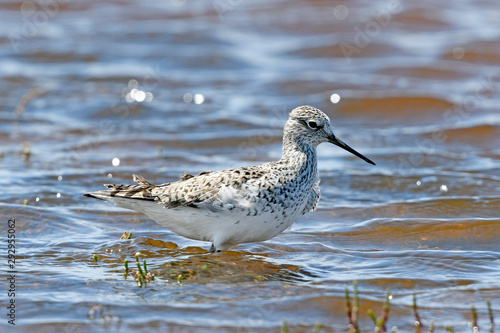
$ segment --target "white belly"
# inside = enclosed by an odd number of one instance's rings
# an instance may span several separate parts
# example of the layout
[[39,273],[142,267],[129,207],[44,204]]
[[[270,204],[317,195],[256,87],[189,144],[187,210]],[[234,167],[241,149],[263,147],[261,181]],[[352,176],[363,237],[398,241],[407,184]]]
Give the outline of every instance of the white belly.
[[288,208],[285,214],[282,209],[270,210],[252,210],[237,208],[227,211],[215,212],[205,209],[186,207],[181,207],[169,209],[155,203],[151,203],[144,213],[161,225],[177,234],[187,238],[203,241],[212,242],[218,250],[226,250],[240,243],[264,241],[274,237],[290,227],[303,210],[303,206],[292,210]]

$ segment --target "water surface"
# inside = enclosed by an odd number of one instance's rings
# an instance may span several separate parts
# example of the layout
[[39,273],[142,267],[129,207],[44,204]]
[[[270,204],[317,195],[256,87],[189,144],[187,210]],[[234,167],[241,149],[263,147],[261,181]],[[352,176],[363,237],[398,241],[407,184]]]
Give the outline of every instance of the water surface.
[[[4,1],[0,6],[4,37],[0,39],[1,64],[0,153],[2,240],[6,240],[8,219],[16,219],[17,253],[17,318],[13,329],[2,314],[2,331],[13,332],[198,332],[278,332],[285,318],[291,332],[308,332],[320,321],[324,332],[341,332],[347,329],[343,288],[358,280],[361,302],[361,326],[364,332],[373,329],[366,312],[369,308],[380,314],[387,287],[392,295],[388,328],[397,326],[399,332],[413,332],[412,295],[416,293],[424,326],[434,320],[437,332],[451,325],[458,332],[470,331],[471,306],[476,306],[482,331],[488,330],[486,300],[491,299],[497,321],[500,316],[499,190],[500,186],[500,84],[500,9],[494,0],[441,3],[430,2],[242,1],[125,1],[106,3],[91,1],[28,2]],[[280,158],[282,128],[290,110],[301,104],[315,105],[330,115],[337,136],[378,164],[374,167],[327,143],[319,147],[322,199],[316,212],[299,218],[290,230],[267,242],[241,245],[229,252],[206,254],[209,244],[177,237],[142,215],[82,197],[86,191],[101,189],[104,183],[131,183],[134,172],[157,184],[174,180],[183,174],[259,163]],[[157,278],[141,289],[132,277],[123,278],[123,260],[133,261],[137,251]],[[134,230],[131,240],[119,240],[122,233]]]

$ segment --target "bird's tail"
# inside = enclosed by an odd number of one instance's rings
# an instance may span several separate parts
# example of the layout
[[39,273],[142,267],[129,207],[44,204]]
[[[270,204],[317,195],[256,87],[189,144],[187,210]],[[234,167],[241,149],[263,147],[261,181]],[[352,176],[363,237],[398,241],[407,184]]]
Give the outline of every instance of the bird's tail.
[[111,190],[92,191],[83,195],[86,197],[90,197],[102,200],[114,202],[117,205],[121,207],[130,209],[137,210],[137,201],[147,201],[154,202],[156,198],[152,191],[156,188],[156,185],[151,184],[142,177],[134,174],[133,179],[138,185],[128,185],[106,184],[104,186]]

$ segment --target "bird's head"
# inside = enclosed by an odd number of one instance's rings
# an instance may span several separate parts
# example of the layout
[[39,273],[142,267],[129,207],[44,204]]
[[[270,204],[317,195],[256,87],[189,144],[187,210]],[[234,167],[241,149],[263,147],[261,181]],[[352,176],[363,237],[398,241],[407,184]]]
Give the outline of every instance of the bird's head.
[[375,165],[375,163],[350,147],[335,136],[331,127],[329,118],[325,113],[318,109],[310,106],[300,106],[291,111],[289,115],[289,118],[285,126],[285,136],[299,144],[304,143],[311,145],[315,147],[321,143],[325,142],[329,142],[338,146],[346,150],[369,163]]

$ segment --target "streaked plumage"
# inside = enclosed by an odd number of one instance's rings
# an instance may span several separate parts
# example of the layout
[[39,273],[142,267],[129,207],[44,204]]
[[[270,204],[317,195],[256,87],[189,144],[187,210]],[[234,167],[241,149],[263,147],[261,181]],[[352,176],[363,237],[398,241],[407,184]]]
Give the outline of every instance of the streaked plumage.
[[283,146],[283,154],[280,160],[263,164],[220,171],[203,172],[195,176],[184,174],[179,181],[157,185],[153,185],[140,176],[134,175],[133,178],[137,185],[104,185],[111,190],[91,192],[84,195],[112,202],[121,207],[142,212],[163,226],[182,236],[192,239],[211,242],[212,246],[211,250],[226,250],[240,243],[264,241],[274,237],[290,227],[297,217],[315,209],[320,197],[319,180],[316,149],[317,145],[323,142],[331,142],[347,150],[370,163],[374,163],[351,148],[335,137],[330,126],[329,118],[321,111],[309,106],[302,106],[292,110],[284,129]]

